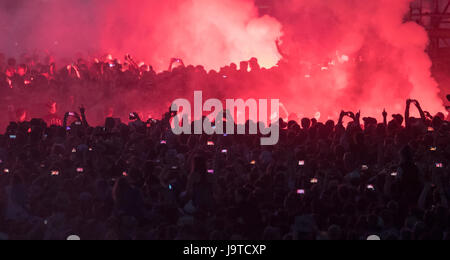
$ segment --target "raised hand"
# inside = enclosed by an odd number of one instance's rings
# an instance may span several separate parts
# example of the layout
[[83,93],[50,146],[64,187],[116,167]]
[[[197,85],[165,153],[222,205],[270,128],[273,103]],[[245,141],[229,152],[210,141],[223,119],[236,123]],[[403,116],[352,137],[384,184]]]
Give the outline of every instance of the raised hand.
[[67,118],[71,116],[76,118],[79,119],[81,118],[79,114],[75,112],[66,112],[64,117]]
[[424,111],[424,113],[428,118],[432,120],[433,118],[433,117],[430,112],[426,111]]
[[139,114],[136,112],[134,112],[132,113],[135,118],[139,119]]
[[352,112],[347,112],[346,114],[351,118],[354,120],[356,119],[355,114]]
[[182,64],[182,59],[178,58],[172,58],[171,61],[173,63],[177,62],[181,62]]
[[86,109],[85,108],[82,104],[79,109],[81,114],[83,114],[81,115],[85,114]]
[[74,112],[74,117],[79,121],[81,121],[81,116],[76,112]]

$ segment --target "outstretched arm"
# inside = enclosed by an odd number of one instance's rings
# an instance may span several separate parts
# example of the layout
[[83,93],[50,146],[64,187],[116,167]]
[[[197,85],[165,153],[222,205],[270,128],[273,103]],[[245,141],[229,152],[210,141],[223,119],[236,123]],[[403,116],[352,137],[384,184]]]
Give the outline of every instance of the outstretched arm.
[[361,111],[357,111],[359,112],[355,115],[355,123],[357,127],[360,127],[361,125],[360,119],[361,117]]
[[67,120],[69,117],[73,117],[77,119],[78,121],[82,121],[80,115],[79,117],[78,113],[74,112],[66,112],[64,116],[63,127],[65,129],[67,129],[68,125],[67,127]]
[[424,111],[424,113],[426,117],[427,118],[431,120],[433,120],[434,117],[432,116],[430,112],[426,111]]
[[79,70],[77,66],[78,65],[73,64],[72,67],[75,71],[76,75],[78,79],[81,79],[81,75]]
[[85,109],[84,106],[82,106],[80,107],[81,121],[84,127],[85,126],[87,129],[89,126],[89,125],[87,121],[85,113]]
[[172,58],[169,66],[168,71],[172,71],[172,67],[174,63],[178,62],[179,63],[184,67],[185,67],[185,65],[182,59],[176,58]]
[[426,121],[426,116],[420,105],[420,104],[417,100],[413,100],[413,101],[419,112],[422,120],[425,121]]
[[136,112],[132,112],[132,114],[131,112],[132,116],[130,116],[130,120],[133,120],[137,122],[143,122],[140,117],[138,113]]
[[125,56],[125,60],[129,62],[130,66],[130,68],[134,70],[134,72],[138,73],[139,71],[139,66],[134,60],[131,56],[132,55],[128,54]]
[[386,128],[387,126],[387,116],[388,114],[384,108],[382,115],[383,115],[383,123]]
[[346,114],[351,118],[352,118],[354,122],[353,121],[354,126],[360,127],[361,126],[360,121],[361,112],[359,111],[356,115],[352,112],[347,112]]
[[68,111],[67,113],[65,113],[63,121],[63,127],[66,131],[67,127],[67,120],[69,115]]
[[339,121],[338,120],[338,125],[343,125],[343,118],[345,117],[346,113],[346,112],[342,110],[340,114]]
[[409,128],[410,110],[410,105],[412,101],[411,99],[408,99],[406,102],[405,118],[405,124],[406,128]]

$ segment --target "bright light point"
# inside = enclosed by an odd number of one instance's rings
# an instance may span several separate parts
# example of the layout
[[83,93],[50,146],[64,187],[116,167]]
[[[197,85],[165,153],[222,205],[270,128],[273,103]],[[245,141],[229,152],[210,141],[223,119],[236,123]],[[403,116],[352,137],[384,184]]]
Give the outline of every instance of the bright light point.
[[345,55],[342,55],[341,58],[341,62],[344,62],[342,63],[347,62],[349,61],[349,56]]
[[319,112],[317,112],[314,117],[315,119],[319,120],[321,117],[321,113]]
[[379,241],[382,239],[378,236],[376,235],[372,235],[368,237],[367,240],[370,241]]
[[66,239],[69,241],[80,241],[81,239],[79,236],[75,235],[71,235]]

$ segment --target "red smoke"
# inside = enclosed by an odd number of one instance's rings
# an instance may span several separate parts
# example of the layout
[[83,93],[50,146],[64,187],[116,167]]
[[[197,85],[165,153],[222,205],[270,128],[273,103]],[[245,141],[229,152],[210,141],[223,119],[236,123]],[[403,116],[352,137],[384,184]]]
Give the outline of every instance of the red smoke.
[[389,111],[402,112],[407,98],[414,98],[420,100],[425,108],[434,113],[443,110],[442,102],[438,97],[438,87],[430,72],[431,62],[425,51],[428,43],[427,35],[424,29],[415,23],[403,23],[404,16],[409,10],[410,0],[382,0],[362,1],[340,0],[307,1],[290,0],[286,1],[278,1],[277,11],[284,26],[283,48],[296,59],[308,62],[313,65],[329,60],[335,60],[337,65],[340,56],[344,54],[350,57],[350,62],[335,66],[330,72],[332,76],[312,76],[306,83],[298,78],[291,80],[290,89],[303,93],[299,100],[298,111],[304,111],[303,107],[312,108],[335,117],[337,108],[352,109],[362,109],[363,114],[380,116],[384,107]]
[[[114,0],[82,1],[78,0],[44,1],[36,0],[21,4],[14,14],[1,14],[0,23],[8,36],[14,37],[19,46],[29,50],[35,48],[46,49],[59,56],[73,56],[77,50],[97,55],[112,53],[119,58],[127,53],[154,66],[157,71],[166,70],[171,57],[181,57],[186,64],[203,65],[208,69],[217,69],[230,63],[257,57],[263,67],[269,68],[276,65],[281,57],[276,48],[275,41],[281,37],[281,48],[289,55],[290,65],[280,64],[280,71],[268,78],[264,78],[254,82],[241,82],[233,88],[224,83],[206,90],[208,96],[220,98],[280,98],[290,112],[297,111],[302,116],[313,117],[320,111],[321,119],[336,118],[341,109],[354,110],[361,109],[363,115],[380,116],[384,107],[391,113],[403,113],[406,98],[418,99],[426,110],[432,113],[444,110],[438,95],[438,87],[430,72],[431,62],[425,51],[428,41],[427,34],[423,28],[414,23],[403,23],[404,16],[408,11],[410,0],[377,0],[365,1],[343,0],[275,0],[275,17],[260,17],[252,0],[163,0],[134,1]],[[196,79],[186,83],[182,93],[175,94],[167,88],[154,90],[165,93],[157,100],[165,105],[175,99],[192,95],[194,90],[200,90]],[[143,93],[130,92],[125,96],[117,97],[141,107],[154,105],[133,102]],[[10,51],[10,43],[1,43]]]
[[182,58],[186,64],[203,65],[208,69],[217,69],[233,62],[238,64],[243,60],[248,60],[253,57],[258,57],[262,66],[269,68],[275,66],[280,57],[276,49],[275,40],[281,36],[281,24],[273,18],[267,16],[263,17],[258,17],[258,11],[252,0],[177,0],[161,1],[157,0],[143,1],[125,1],[117,0],[107,6],[106,17],[107,25],[102,36],[102,45],[104,49],[121,55],[128,52],[151,63],[159,70],[167,68],[170,58],[177,57]]
[[257,11],[251,0],[199,0],[194,1],[174,0],[170,1],[151,1],[126,3],[118,1],[108,9],[107,21],[109,25],[105,31],[103,46],[108,46],[112,52],[121,53],[130,50],[163,70],[171,56],[181,57],[189,64],[201,64],[210,69],[216,68],[256,56],[264,67],[273,67],[280,57],[273,42],[284,33],[282,48],[288,52],[292,62],[302,61],[301,70],[290,70],[284,74],[285,84],[275,85],[268,82],[250,86],[258,90],[242,87],[225,93],[225,97],[249,97],[250,93],[264,97],[280,98],[290,111],[301,111],[303,116],[313,116],[320,111],[323,117],[336,118],[340,108],[351,110],[362,109],[363,114],[379,117],[384,108],[392,112],[403,112],[405,100],[409,98],[420,99],[424,107],[432,113],[442,111],[442,102],[438,97],[438,86],[430,74],[431,61],[425,52],[428,40],[425,30],[414,23],[403,23],[404,16],[408,11],[410,0],[391,1],[387,0],[362,1],[342,0],[318,0],[314,1],[298,0],[275,1],[277,16],[283,24],[283,30],[274,18],[267,17],[258,18]]

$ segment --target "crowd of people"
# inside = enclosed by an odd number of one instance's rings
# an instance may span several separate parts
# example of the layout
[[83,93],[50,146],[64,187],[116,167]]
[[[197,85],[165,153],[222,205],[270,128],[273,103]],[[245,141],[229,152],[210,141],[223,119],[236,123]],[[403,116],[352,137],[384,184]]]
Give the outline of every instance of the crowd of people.
[[[418,100],[407,100],[405,114],[390,115],[384,110],[381,122],[358,113],[341,111],[339,121],[319,122],[315,119],[304,118],[296,121],[279,121],[280,141],[276,146],[260,146],[260,135],[174,135],[169,124],[174,113],[167,113],[159,120],[143,118],[133,112],[126,123],[110,114],[103,123],[92,123],[89,105],[73,111],[73,106],[81,100],[72,99],[72,103],[59,105],[68,113],[58,117],[57,100],[48,104],[48,116],[41,119],[32,119],[28,108],[11,108],[6,131],[0,137],[0,239],[63,239],[75,235],[85,240],[141,240],[302,240],[306,239],[329,240],[364,240],[374,235],[384,240],[441,240],[450,238],[450,213],[448,201],[450,194],[449,160],[450,156],[450,126],[444,114],[433,115],[423,110]],[[0,56],[0,85],[3,97],[21,96],[24,106],[33,98],[28,92],[49,92],[53,97],[70,96],[70,84],[93,81],[101,82],[114,93],[101,93],[111,96],[128,88],[119,82],[135,84],[140,88],[148,88],[141,78],[164,80],[165,74],[156,74],[150,66],[136,64],[128,55],[126,65],[113,60],[84,65],[82,60],[56,72],[54,63],[30,65],[17,65],[15,60],[6,60]],[[421,118],[410,117],[411,104],[417,108]],[[188,67],[193,70],[203,70],[205,75],[220,77],[224,74],[207,73],[200,67]],[[173,58],[170,71],[175,63],[183,66],[181,60]],[[257,61],[251,60],[250,65],[257,68]],[[47,88],[31,88],[35,83]],[[235,74],[240,71],[229,67]]]
[[[275,67],[269,70],[260,67],[256,58],[239,63],[239,67],[235,64],[224,67],[219,71],[212,70],[208,71],[202,66],[185,66],[182,59],[173,58],[168,69],[163,71],[157,72],[150,66],[143,63],[138,63],[128,54],[123,59],[115,58],[108,54],[99,59],[95,58],[77,58],[76,62],[60,61],[70,65],[59,67],[50,55],[45,57],[24,55],[19,59],[7,59],[0,53],[0,109],[7,111],[6,116],[0,119],[0,127],[4,129],[11,120],[20,122],[34,118],[44,118],[48,124],[59,122],[61,126],[62,116],[61,111],[73,111],[80,103],[89,108],[91,121],[101,125],[106,117],[112,117],[125,119],[130,111],[137,111],[142,117],[156,117],[164,112],[174,98],[191,98],[194,91],[200,87],[209,91],[205,94],[205,98],[209,97],[220,98],[225,97],[224,92],[233,93],[241,93],[245,88],[247,96],[258,97],[267,82],[276,82],[281,84],[283,78]],[[255,90],[254,86],[258,84],[259,88]],[[266,76],[262,77],[258,73],[262,73]]]
[[[75,111],[80,104],[88,108],[91,124],[100,125],[108,117],[127,119],[130,112],[135,111],[143,118],[155,118],[164,113],[172,101],[178,98],[183,98],[192,101],[194,91],[202,90],[204,100],[212,98],[223,100],[230,98],[257,99],[280,99],[282,106],[280,117],[289,118],[291,112],[299,112],[292,119],[299,121],[298,117],[313,117],[320,112],[322,118],[338,118],[340,112],[335,110],[337,104],[346,104],[345,110],[366,109],[371,107],[361,107],[359,103],[369,98],[361,88],[356,86],[361,81],[360,76],[348,81],[348,87],[344,91],[336,81],[336,74],[351,67],[359,67],[357,74],[365,75],[372,64],[346,57],[341,63],[335,56],[331,61],[325,61],[321,64],[297,62],[291,57],[281,59],[278,65],[267,69],[260,66],[256,58],[236,64],[232,63],[217,70],[209,70],[203,66],[185,65],[182,59],[172,58],[168,69],[154,71],[153,67],[141,62],[137,62],[129,54],[122,58],[115,58],[111,55],[98,56],[78,56],[74,59],[63,59],[56,61],[53,57],[46,54],[23,55],[18,59],[8,58],[0,52],[0,110],[4,112],[4,116],[0,118],[0,128],[4,129],[10,121],[22,122],[37,118],[43,118],[47,124],[62,124],[63,111]],[[395,107],[399,107],[403,101],[400,97],[395,103]],[[329,98],[329,103],[320,101]],[[302,98],[302,102],[297,101],[297,97]],[[348,98],[340,97],[347,93]],[[405,79],[397,79],[400,83]]]

